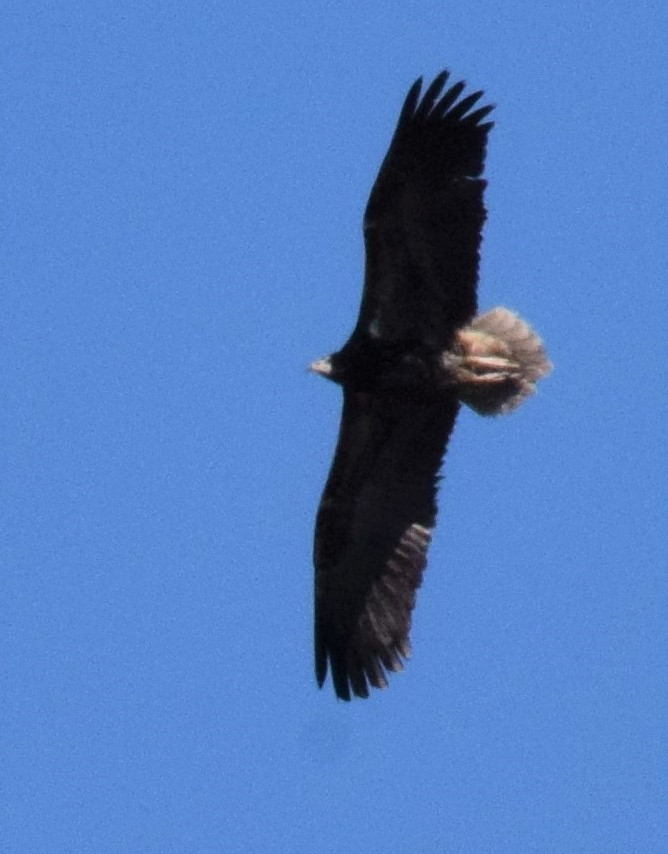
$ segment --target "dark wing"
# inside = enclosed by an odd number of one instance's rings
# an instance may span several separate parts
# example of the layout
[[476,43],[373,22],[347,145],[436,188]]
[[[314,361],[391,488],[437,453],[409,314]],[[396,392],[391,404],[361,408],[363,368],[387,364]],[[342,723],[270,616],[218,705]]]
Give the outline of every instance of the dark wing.
[[493,106],[471,110],[483,93],[479,91],[459,100],[465,83],[456,83],[439,96],[449,75],[444,72],[434,79],[420,101],[421,79],[416,82],[408,93],[391,143],[371,193],[364,218],[366,261],[364,293],[356,331],[389,340],[412,340],[436,347],[447,347],[455,329],[469,321],[475,312],[480,240],[485,216],[482,175],[488,131],[493,123],[483,121]]
[[438,405],[398,402],[345,390],[342,420],[335,457],[317,514],[314,552],[315,576],[315,660],[318,685],[323,686],[329,660],[336,695],[349,701],[351,692],[360,697],[368,696],[368,686],[385,687],[387,671],[402,669],[402,658],[408,657],[411,613],[426,561],[426,553],[436,515],[436,495],[439,466],[458,411],[458,401],[440,401]]

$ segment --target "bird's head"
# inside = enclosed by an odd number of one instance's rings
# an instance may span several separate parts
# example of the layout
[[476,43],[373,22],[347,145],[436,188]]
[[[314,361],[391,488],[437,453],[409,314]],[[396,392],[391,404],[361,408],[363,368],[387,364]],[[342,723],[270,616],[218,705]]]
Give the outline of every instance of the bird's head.
[[342,376],[342,370],[336,353],[314,361],[308,366],[308,370],[324,377],[334,382],[341,382]]

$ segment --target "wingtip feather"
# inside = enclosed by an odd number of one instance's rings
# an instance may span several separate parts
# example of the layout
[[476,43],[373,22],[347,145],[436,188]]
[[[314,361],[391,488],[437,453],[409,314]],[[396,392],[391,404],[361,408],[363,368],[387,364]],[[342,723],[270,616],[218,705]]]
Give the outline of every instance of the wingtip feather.
[[419,77],[412,85],[408,92],[401,110],[398,122],[398,127],[402,126],[414,116],[419,100],[423,82],[423,78]]
[[415,118],[422,119],[429,115],[434,107],[449,76],[449,72],[446,69],[436,76],[427,89],[418,106],[415,112]]

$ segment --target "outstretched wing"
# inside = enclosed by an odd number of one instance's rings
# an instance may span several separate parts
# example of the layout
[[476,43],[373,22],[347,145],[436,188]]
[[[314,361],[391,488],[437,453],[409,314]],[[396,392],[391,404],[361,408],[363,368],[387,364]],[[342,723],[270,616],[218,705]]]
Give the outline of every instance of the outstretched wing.
[[408,656],[411,614],[426,561],[426,554],[436,516],[436,495],[439,466],[458,411],[458,401],[440,401],[438,405],[400,402],[345,390],[342,420],[335,457],[317,514],[314,551],[315,575],[315,660],[318,685],[323,686],[329,661],[336,695],[344,699],[368,696],[368,686],[385,687],[387,671],[402,669],[402,659]]
[[470,320],[475,312],[481,232],[485,217],[482,174],[488,133],[493,123],[483,121],[493,106],[472,109],[484,93],[477,91],[459,100],[466,84],[458,82],[441,94],[449,72],[439,74],[420,99],[421,78],[410,88],[399,118],[397,128],[371,193],[364,218],[366,256],[365,287],[356,331],[389,340],[410,340],[436,347],[447,347],[455,329]]

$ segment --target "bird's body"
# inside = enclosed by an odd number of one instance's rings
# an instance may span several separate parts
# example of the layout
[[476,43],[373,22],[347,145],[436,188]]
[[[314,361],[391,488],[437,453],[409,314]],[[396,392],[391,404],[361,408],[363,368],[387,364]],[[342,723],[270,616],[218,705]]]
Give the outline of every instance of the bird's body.
[[351,337],[341,350],[311,365],[312,370],[343,386],[344,406],[336,454],[317,514],[315,542],[315,651],[317,680],[322,686],[329,664],[338,697],[367,696],[369,686],[384,687],[387,671],[399,670],[408,654],[411,614],[426,561],[426,553],[436,518],[436,495],[440,465],[462,401],[483,415],[510,411],[533,391],[535,382],[550,369],[539,340],[524,322],[503,308],[475,317],[480,240],[484,218],[482,169],[489,124],[482,121],[493,108],[471,109],[483,93],[478,92],[458,101],[465,87],[458,82],[439,97],[448,75],[443,71],[420,98],[421,80],[410,89],[395,134],[369,199],[364,224],[366,251],[365,284],[359,318]]

